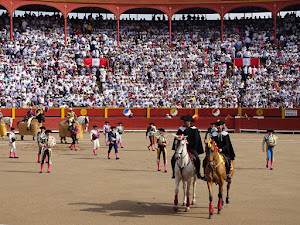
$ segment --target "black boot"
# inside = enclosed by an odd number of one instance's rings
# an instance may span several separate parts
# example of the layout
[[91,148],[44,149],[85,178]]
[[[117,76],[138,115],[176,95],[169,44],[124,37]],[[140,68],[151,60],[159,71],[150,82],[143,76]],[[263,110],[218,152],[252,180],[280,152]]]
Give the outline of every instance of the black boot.
[[175,154],[174,154],[171,160],[172,172],[172,179],[175,179],[175,174],[174,173],[176,160],[175,159]]
[[197,154],[198,157],[195,157],[195,163],[194,161],[196,170],[196,175],[198,179],[202,179],[202,177],[200,173],[200,163],[201,165],[199,157]]
[[230,172],[231,164],[231,160],[229,159],[227,160],[226,175],[226,180],[227,182],[231,180]]
[[197,173],[196,175],[198,179],[203,179],[200,173]]

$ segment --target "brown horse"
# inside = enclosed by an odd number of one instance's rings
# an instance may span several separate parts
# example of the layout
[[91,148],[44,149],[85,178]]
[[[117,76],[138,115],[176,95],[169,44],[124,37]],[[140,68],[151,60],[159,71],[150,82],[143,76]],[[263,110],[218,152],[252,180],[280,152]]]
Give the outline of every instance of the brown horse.
[[[219,197],[218,206],[218,213],[220,214],[223,204],[223,188],[224,182],[226,178],[226,174],[225,161],[223,157],[219,153],[218,148],[215,142],[211,140],[207,142],[205,140],[205,146],[206,156],[208,163],[207,163],[205,171],[207,179],[207,184],[209,192],[209,219],[212,216],[214,211],[212,201],[213,200],[212,193],[212,187],[213,183],[215,183],[219,185],[219,190],[218,199]],[[226,202],[228,205],[229,201],[229,191],[231,183],[231,179],[227,185],[227,193]],[[232,177],[234,173],[233,169],[230,173],[231,177]],[[232,167],[234,167],[234,162],[232,159]]]

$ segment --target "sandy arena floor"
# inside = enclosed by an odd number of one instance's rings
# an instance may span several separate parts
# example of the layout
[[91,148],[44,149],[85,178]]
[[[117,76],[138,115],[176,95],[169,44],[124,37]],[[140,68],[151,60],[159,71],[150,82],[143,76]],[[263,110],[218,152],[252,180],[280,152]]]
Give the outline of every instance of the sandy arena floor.
[[[208,193],[206,182],[198,180],[196,195],[197,204],[185,213],[182,206],[177,213],[173,211],[174,190],[175,186],[171,176],[171,167],[168,163],[168,173],[158,172],[156,165],[156,153],[145,149],[148,142],[144,133],[124,133],[124,149],[120,149],[119,156],[121,160],[115,160],[114,153],[109,161],[107,157],[107,149],[101,136],[101,148],[95,158],[92,153],[92,145],[86,132],[84,138],[80,140],[79,151],[70,151],[67,144],[58,144],[53,150],[53,163],[50,174],[45,173],[39,174],[40,166],[37,162],[37,143],[29,136],[25,136],[25,141],[16,141],[19,159],[9,159],[9,150],[7,137],[0,141],[0,224],[18,225],[57,224],[138,224],[218,224],[291,225],[300,223],[300,183],[299,178],[300,172],[300,135],[278,134],[279,142],[275,149],[274,171],[265,168],[265,154],[261,149],[263,134],[230,134],[236,153],[236,169],[231,190],[231,202],[223,208],[221,215],[215,214],[211,220],[208,219]],[[217,186],[214,186],[214,206],[217,206]],[[169,163],[173,152],[168,145],[168,157]],[[182,188],[180,188],[179,196],[180,204],[182,203]],[[173,136],[168,132],[169,140]],[[45,164],[44,171],[48,168]],[[59,134],[53,134],[57,138]]]

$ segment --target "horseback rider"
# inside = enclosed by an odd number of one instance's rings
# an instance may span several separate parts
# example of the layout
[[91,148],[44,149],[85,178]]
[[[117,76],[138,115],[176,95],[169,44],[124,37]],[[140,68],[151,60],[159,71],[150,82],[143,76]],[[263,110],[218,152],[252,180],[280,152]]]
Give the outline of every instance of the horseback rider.
[[76,114],[72,109],[73,108],[69,108],[69,112],[67,113],[68,123],[69,121],[69,126],[73,125],[72,124],[72,121],[76,121],[74,120],[77,119],[77,115]]
[[29,131],[30,127],[32,120],[35,116],[35,114],[33,110],[33,107],[30,107],[30,109],[27,113],[25,119],[26,121],[27,119],[27,131],[28,129]]
[[[180,127],[177,132],[176,135],[183,135],[187,136],[187,149],[194,157],[194,163],[196,170],[196,174],[198,179],[201,179],[200,170],[200,163],[199,154],[203,154],[204,152],[200,135],[197,127],[193,126],[192,125],[193,121],[194,123],[195,121],[192,116],[188,115],[187,116],[183,116],[179,119],[183,120],[183,126]],[[175,152],[172,158],[171,162],[173,174],[172,178],[174,179],[175,177],[174,172],[176,160],[175,159]],[[174,139],[172,150],[175,150],[175,146],[176,146],[175,142],[178,140]]]
[[205,136],[205,140],[207,140],[207,137],[211,138],[213,133],[217,131],[217,129],[215,123],[216,122],[211,122],[210,125],[211,125],[207,130]]
[[36,109],[35,113],[36,115],[37,120],[38,118],[38,123],[45,122],[45,118],[43,114],[44,114],[43,109],[41,108],[37,108],[39,109]]
[[226,181],[232,180],[231,179],[230,174],[231,164],[231,160],[234,160],[235,158],[235,154],[229,135],[227,131],[224,131],[225,122],[223,121],[217,121],[216,124],[218,130],[212,134],[212,140],[215,141],[216,144],[219,149],[219,153],[224,156],[225,161],[226,171],[227,176],[226,177]]

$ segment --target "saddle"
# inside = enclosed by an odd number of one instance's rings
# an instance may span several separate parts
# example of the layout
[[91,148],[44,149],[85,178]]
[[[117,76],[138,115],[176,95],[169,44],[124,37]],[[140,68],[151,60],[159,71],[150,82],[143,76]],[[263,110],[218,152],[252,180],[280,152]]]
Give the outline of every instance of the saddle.
[[[226,156],[222,154],[219,154],[220,157],[222,157],[223,161],[225,164],[226,170],[228,171],[232,171],[233,170],[233,166],[232,163],[229,163],[229,158]],[[230,165],[230,169],[229,167]]]

